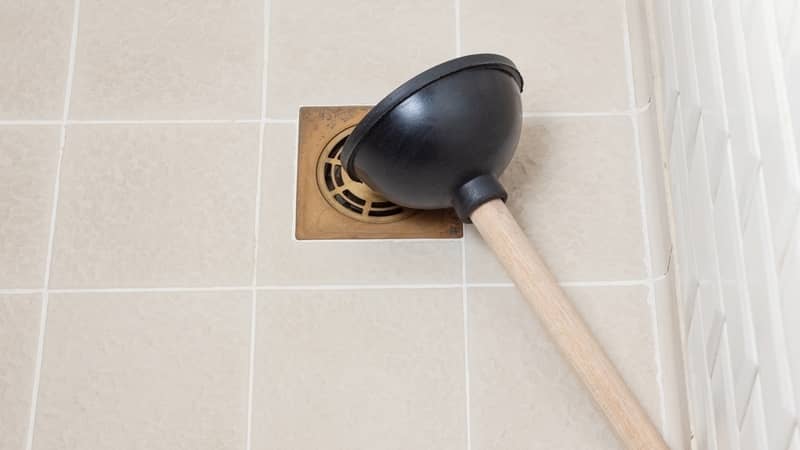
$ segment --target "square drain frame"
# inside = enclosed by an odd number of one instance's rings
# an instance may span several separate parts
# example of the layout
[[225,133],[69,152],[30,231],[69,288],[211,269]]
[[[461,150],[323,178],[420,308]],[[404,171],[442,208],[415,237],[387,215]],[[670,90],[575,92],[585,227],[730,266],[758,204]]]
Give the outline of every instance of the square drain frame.
[[453,210],[409,211],[385,201],[363,184],[349,179],[338,163],[338,154],[341,150],[342,137],[360,121],[372,107],[365,106],[300,107],[298,144],[295,237],[300,240],[354,239],[463,238],[463,226]]

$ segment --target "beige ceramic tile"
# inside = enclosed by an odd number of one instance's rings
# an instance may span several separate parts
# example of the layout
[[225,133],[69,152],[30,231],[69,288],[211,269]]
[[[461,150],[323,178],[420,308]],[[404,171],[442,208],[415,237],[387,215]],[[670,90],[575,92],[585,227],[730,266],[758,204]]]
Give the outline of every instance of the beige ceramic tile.
[[41,295],[20,295],[0,295],[0,406],[0,449],[7,450],[24,449],[28,430],[39,329],[41,305]]
[[296,126],[279,124],[267,126],[265,139],[258,265],[258,284],[263,285],[311,284],[442,283],[461,283],[461,259],[460,240],[392,240],[302,241],[294,240],[293,224],[295,190]]
[[602,0],[588,2],[584,0],[513,0],[499,4],[482,0],[461,0],[461,24],[463,53],[493,52],[507,55],[519,66],[526,84],[523,96],[524,111],[606,111],[628,109],[628,101],[623,33],[624,20],[623,16],[624,0]]
[[52,287],[101,287],[216,286],[249,284],[252,276],[254,208],[255,204],[258,125],[101,125],[69,127],[63,159],[51,281]]
[[263,0],[215,0],[204,2],[189,0],[163,2],[156,0],[128,0],[109,2],[98,0],[82,0],[73,90],[71,98],[70,114],[72,119],[176,119],[199,118],[206,119],[257,118],[260,113],[263,54]]
[[25,0],[27,1],[0,1],[0,54],[2,58],[0,71],[0,119],[26,119],[30,120],[57,119],[62,118],[73,15],[73,1]]
[[253,450],[291,449],[296,450],[406,450],[463,450],[466,444],[466,425],[463,316],[460,288],[372,290],[302,291],[263,291],[259,293],[258,304],[253,424]]
[[270,38],[268,80],[268,116],[275,118],[292,118],[297,116],[299,105],[354,104],[374,104],[398,85],[425,69],[455,56],[455,27],[454,4],[452,0],[346,0],[335,2],[324,0],[272,0],[271,5]]
[[[636,156],[631,120],[625,117],[610,117],[582,118],[525,118],[521,140],[514,159],[501,178],[509,193],[508,206],[560,281],[585,281],[639,279],[646,277]],[[469,282],[504,282],[508,280],[503,270],[472,227],[467,227],[467,274]]]
[[59,127],[0,127],[0,288],[37,288],[43,285],[49,233],[52,211],[52,201],[59,147]]
[[243,449],[245,443],[248,379],[249,331],[251,294],[247,292],[196,292],[192,293],[56,294],[50,296],[47,325],[33,448],[37,450],[58,448],[79,449]]
[[[474,288],[469,290],[469,347],[472,448],[476,450],[600,450],[621,448],[602,415],[595,409],[588,394],[559,355],[530,309],[513,288]],[[660,420],[654,339],[646,287],[569,288],[567,292],[605,349],[648,412],[656,421]]]

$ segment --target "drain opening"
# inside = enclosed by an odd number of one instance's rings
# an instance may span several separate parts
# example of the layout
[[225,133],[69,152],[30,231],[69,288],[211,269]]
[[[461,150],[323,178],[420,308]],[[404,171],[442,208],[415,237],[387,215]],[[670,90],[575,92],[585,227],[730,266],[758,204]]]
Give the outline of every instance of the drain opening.
[[389,201],[362,183],[351,179],[343,168],[340,158],[344,143],[355,127],[351,127],[341,132],[328,142],[320,154],[317,166],[317,186],[328,204],[340,213],[346,216],[360,221],[372,223],[388,223],[398,221],[413,215],[415,211],[400,206]]

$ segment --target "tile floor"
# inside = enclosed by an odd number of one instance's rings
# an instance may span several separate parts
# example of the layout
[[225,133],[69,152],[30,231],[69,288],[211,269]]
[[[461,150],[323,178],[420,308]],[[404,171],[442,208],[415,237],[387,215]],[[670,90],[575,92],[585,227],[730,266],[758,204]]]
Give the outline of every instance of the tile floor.
[[511,207],[672,445],[686,449],[681,364],[669,260],[670,244],[653,112],[642,0],[509,1],[503,5],[480,0],[388,1],[259,0],[153,1],[0,2],[0,51],[11,60],[0,68],[0,407],[0,450],[116,448],[185,449],[613,449],[619,446],[471,226],[461,240],[298,241],[293,238],[293,203],[298,106],[374,103],[400,82],[431,65],[460,54],[489,51],[507,54],[518,63],[526,79],[524,132],[516,158],[503,178],[512,196]]

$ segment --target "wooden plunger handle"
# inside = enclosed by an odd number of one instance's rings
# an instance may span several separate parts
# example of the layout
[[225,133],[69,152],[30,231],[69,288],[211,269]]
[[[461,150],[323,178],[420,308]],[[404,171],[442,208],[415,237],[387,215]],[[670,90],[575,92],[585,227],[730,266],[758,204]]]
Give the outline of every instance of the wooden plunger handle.
[[496,199],[483,204],[472,213],[471,220],[499,259],[554,341],[561,352],[588,390],[596,404],[606,417],[619,438],[628,449],[647,450],[668,450],[669,448],[610,360],[542,260],[529,242],[503,201]]

